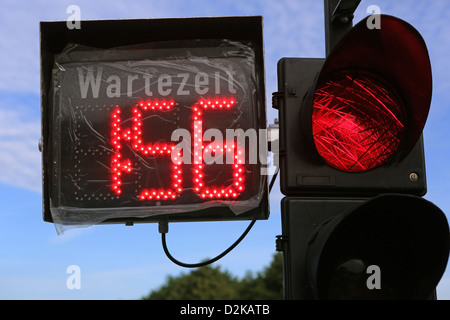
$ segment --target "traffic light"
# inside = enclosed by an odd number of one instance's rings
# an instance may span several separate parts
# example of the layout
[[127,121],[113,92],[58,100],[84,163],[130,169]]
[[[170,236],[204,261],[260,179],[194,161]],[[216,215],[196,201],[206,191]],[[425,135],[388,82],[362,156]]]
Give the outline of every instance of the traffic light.
[[424,40],[412,26],[396,17],[379,15],[380,28],[368,28],[368,16],[344,34],[325,59],[282,58],[278,64],[278,91],[274,95],[275,107],[279,109],[280,125],[280,187],[285,197],[281,202],[283,235],[278,239],[284,258],[285,299],[423,299],[432,298],[436,287],[446,268],[449,252],[449,227],[444,213],[437,207],[421,197],[426,193],[426,178],[422,132],[430,108],[432,85],[430,61]]
[[41,38],[43,201],[44,220],[65,226],[116,223],[264,219],[268,218],[268,186],[263,163],[257,156],[266,149],[265,131],[266,124],[262,17],[238,17],[83,21],[80,29],[68,29],[65,22],[42,22],[40,26]]

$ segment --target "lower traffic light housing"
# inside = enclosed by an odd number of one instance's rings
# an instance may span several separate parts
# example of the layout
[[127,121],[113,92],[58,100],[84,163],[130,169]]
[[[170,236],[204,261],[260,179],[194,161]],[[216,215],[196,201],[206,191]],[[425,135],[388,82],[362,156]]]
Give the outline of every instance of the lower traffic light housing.
[[[449,254],[449,230],[447,221],[443,212],[431,202],[415,196],[394,194],[384,194],[369,200],[357,198],[328,198],[324,199],[292,197],[282,199],[282,222],[284,250],[285,299],[427,299],[431,297],[445,270]],[[370,279],[372,267],[378,268],[378,288],[371,288],[367,284]]]

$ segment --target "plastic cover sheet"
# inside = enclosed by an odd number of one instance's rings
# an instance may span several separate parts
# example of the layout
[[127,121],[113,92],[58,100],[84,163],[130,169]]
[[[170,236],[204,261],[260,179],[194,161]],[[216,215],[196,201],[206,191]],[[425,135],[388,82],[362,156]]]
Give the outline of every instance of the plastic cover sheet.
[[258,152],[265,156],[265,135],[258,129],[265,128],[263,88],[258,88],[259,79],[264,73],[256,70],[253,44],[223,40],[165,42],[108,49],[90,48],[73,44],[68,46],[55,60],[52,81],[52,97],[50,138],[52,159],[50,183],[53,187],[50,196],[50,210],[58,233],[70,227],[87,226],[118,218],[136,219],[168,214],[180,214],[212,207],[227,206],[236,216],[258,206],[267,185]]

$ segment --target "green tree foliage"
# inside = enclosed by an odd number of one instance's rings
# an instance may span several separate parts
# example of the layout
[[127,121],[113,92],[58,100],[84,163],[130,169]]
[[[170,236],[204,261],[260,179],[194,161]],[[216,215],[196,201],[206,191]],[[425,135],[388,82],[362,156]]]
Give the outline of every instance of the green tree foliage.
[[222,271],[220,267],[205,266],[177,276],[169,276],[165,284],[150,293],[142,299],[151,300],[208,300],[219,299],[223,300],[256,299],[282,299],[282,258],[281,254],[275,254],[270,265],[254,275],[249,271],[242,280],[232,276],[228,271]]
[[152,292],[146,297],[143,299],[176,300],[182,299],[191,300],[232,299],[235,295],[238,281],[227,272],[221,271],[220,267],[205,266],[194,270],[186,274],[182,273],[179,277],[169,276],[166,283],[158,289]]
[[245,299],[250,300],[254,299],[269,300],[275,300],[282,299],[283,295],[283,286],[282,263],[282,254],[275,254],[272,261],[269,266],[265,267],[262,272],[257,273],[255,277],[249,272],[240,282],[240,290],[238,299]]

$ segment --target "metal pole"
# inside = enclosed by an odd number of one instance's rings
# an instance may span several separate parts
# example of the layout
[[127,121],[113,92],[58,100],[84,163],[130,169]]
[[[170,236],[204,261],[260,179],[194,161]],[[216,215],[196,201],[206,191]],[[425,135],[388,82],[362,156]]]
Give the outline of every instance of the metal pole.
[[326,56],[328,56],[334,47],[340,40],[353,26],[353,14],[359,4],[361,0],[324,0],[325,35]]

